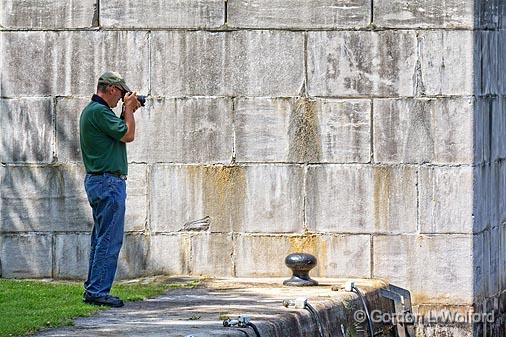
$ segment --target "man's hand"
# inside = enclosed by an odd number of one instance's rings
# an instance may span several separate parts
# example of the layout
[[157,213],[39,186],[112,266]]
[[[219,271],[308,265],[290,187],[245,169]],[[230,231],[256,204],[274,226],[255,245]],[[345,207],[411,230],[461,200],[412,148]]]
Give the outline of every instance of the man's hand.
[[126,143],[133,141],[135,136],[135,125],[134,112],[141,106],[139,101],[137,100],[137,96],[135,92],[131,93],[127,93],[124,97],[124,115],[123,113],[124,120],[127,125],[127,131],[124,136],[119,140]]
[[126,93],[123,100],[124,100],[125,112],[128,113],[133,113],[141,106],[139,100],[138,102],[136,92],[132,92],[130,93]]

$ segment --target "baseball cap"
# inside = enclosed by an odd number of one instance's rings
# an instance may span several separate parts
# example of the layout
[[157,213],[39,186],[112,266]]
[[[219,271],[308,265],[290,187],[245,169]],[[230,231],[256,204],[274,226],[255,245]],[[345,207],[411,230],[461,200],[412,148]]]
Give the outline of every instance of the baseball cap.
[[117,86],[121,88],[126,92],[131,92],[130,88],[127,86],[125,81],[122,76],[118,73],[116,72],[109,71],[104,73],[99,77],[98,84],[102,84],[111,85]]

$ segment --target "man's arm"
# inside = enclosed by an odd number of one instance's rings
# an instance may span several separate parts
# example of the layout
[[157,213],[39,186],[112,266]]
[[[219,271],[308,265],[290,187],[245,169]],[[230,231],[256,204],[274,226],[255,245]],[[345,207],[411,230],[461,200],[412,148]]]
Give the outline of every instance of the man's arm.
[[132,142],[135,137],[135,122],[134,113],[140,105],[138,101],[135,93],[128,93],[125,95],[124,102],[125,106],[123,115],[125,124],[127,125],[127,131],[124,135],[120,140],[125,143]]

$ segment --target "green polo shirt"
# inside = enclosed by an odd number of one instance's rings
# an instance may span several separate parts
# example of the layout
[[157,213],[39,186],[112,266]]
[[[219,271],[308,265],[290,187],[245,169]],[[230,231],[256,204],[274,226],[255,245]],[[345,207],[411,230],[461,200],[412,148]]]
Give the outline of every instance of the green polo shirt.
[[107,104],[101,97],[94,95],[91,101],[84,109],[81,113],[80,120],[80,143],[83,160],[87,173],[100,173],[107,172],[118,173],[124,175],[128,175],[126,144],[120,141],[127,131],[127,126],[123,120],[117,117]]

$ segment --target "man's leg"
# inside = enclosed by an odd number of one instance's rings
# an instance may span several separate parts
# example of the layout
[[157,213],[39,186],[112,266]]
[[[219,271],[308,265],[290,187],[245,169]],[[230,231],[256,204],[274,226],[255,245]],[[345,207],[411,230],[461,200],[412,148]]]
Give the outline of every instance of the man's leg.
[[92,234],[88,278],[85,283],[85,299],[104,298],[109,294],[114,278],[117,266],[117,262],[123,239],[126,190],[126,185],[124,180],[111,176],[93,176],[88,179],[86,186],[88,197],[93,210],[93,215],[95,222]]

